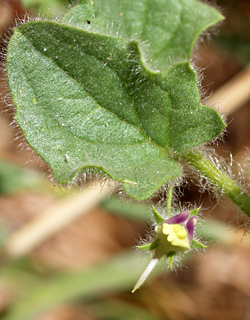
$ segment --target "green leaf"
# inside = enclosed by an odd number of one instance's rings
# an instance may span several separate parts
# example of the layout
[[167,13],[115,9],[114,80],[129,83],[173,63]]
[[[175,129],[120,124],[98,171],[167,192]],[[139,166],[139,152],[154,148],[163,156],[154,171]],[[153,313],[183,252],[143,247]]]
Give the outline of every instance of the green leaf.
[[169,252],[166,257],[167,258],[167,262],[171,270],[172,270],[174,259],[176,252]]
[[146,199],[168,180],[177,177],[182,173],[177,161],[180,152],[210,140],[218,135],[225,125],[217,112],[200,104],[199,95],[195,74],[188,62],[174,64],[162,73],[149,71],[143,63],[138,42],[90,32],[51,22],[32,22],[23,25],[16,29],[8,47],[7,63],[8,79],[13,101],[17,111],[16,119],[23,131],[29,144],[50,166],[56,180],[62,183],[68,183],[79,171],[94,167],[123,183],[125,191],[132,197],[139,200]]
[[149,251],[153,250],[157,247],[159,243],[159,239],[157,239],[153,242],[148,244],[138,246],[136,247],[142,250],[149,250]]
[[191,248],[198,249],[203,249],[207,248],[207,246],[198,241],[194,239],[193,239],[191,244]]
[[64,18],[63,22],[81,29],[119,37],[128,41],[132,39],[139,42],[142,53],[143,60],[151,70],[163,71],[176,61],[186,61],[190,59],[193,46],[200,33],[207,28],[223,19],[223,16],[213,8],[206,5],[195,0],[132,0],[111,0],[91,0],[87,1],[83,1],[77,6],[71,9]]
[[154,218],[156,223],[159,224],[165,221],[165,220],[158,212],[153,205],[153,212]]
[[[16,119],[24,132],[29,143],[35,150],[51,167],[57,180],[61,183],[68,183],[81,168],[94,166],[107,173],[115,179],[125,183],[125,190],[133,197],[139,199],[147,198],[157,190],[166,180],[177,177],[181,172],[179,166],[171,159],[167,158],[167,150],[156,145],[143,131],[151,131],[159,141],[162,137],[157,137],[158,129],[153,127],[153,123],[149,122],[150,115],[143,111],[145,101],[145,92],[148,88],[147,96],[159,101],[161,109],[163,103],[157,95],[161,92],[166,95],[156,83],[150,79],[153,75],[149,74],[144,68],[135,75],[131,74],[130,68],[134,69],[137,62],[131,52],[136,49],[135,45],[129,49],[127,43],[110,37],[95,35],[54,23],[44,22],[32,22],[18,28],[12,38],[8,48],[8,76],[13,100],[17,110]],[[151,112],[156,114],[154,123],[162,126],[160,113],[155,107]],[[136,90],[141,86],[145,89],[141,92]]]

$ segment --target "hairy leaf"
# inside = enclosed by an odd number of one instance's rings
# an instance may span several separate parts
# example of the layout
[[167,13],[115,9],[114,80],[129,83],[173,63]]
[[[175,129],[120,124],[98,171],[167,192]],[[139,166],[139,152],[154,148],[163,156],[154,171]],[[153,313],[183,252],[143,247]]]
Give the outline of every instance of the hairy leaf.
[[81,29],[114,36],[119,37],[128,41],[133,40],[139,41],[142,52],[142,58],[151,69],[157,71],[163,71],[172,64],[178,61],[186,61],[190,59],[192,48],[197,38],[203,30],[223,19],[222,15],[213,8],[205,5],[196,0],[132,0],[82,0],[79,5],[70,10],[63,20],[66,23]]
[[181,62],[170,66],[163,72],[154,72],[149,70],[142,61],[142,55],[139,42],[100,33],[92,32],[53,22],[30,22],[16,29],[8,47],[7,65],[9,84],[13,101],[17,110],[16,119],[23,131],[29,144],[52,168],[55,179],[62,183],[67,183],[80,171],[92,166],[123,183],[125,191],[133,198],[144,199],[152,195],[165,181],[180,176],[181,170],[177,162],[180,152],[216,137],[225,126],[217,111],[201,105],[195,75],[188,62]]

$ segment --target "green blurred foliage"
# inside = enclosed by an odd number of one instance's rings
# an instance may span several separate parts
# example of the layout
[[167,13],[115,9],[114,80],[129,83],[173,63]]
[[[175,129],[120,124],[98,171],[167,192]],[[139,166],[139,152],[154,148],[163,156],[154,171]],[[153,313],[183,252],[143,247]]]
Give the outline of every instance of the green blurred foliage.
[[35,14],[39,14],[44,15],[48,17],[57,17],[61,15],[61,14],[68,5],[73,4],[71,3],[76,1],[66,0],[21,0],[21,2],[24,8],[34,13]]
[[0,195],[8,195],[13,194],[27,190],[31,190],[43,188],[45,183],[41,176],[37,172],[30,169],[24,168],[15,164],[11,163],[6,160],[0,160]]

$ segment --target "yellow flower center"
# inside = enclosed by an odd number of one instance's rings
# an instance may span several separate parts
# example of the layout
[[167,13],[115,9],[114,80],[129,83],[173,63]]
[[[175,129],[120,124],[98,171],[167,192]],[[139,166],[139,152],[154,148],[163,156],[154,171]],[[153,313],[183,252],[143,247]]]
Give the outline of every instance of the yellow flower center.
[[173,225],[173,230],[176,235],[179,239],[183,239],[187,237],[187,231],[185,230],[184,229],[182,226],[175,224],[177,225]]
[[186,230],[184,226],[176,224],[171,224],[163,223],[161,231],[163,235],[167,236],[167,242],[173,246],[173,249],[176,248],[175,250],[180,251],[187,251],[190,249],[190,245],[188,239],[188,235]]

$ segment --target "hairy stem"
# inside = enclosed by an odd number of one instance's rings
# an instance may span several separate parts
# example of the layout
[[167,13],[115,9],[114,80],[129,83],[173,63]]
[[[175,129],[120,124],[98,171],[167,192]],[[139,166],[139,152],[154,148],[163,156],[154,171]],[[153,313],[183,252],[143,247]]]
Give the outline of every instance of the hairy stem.
[[194,149],[193,150],[186,152],[182,155],[182,158],[189,162],[192,166],[196,169],[209,180],[225,195],[240,209],[250,218],[250,198],[235,182],[222,172],[208,159],[201,153],[198,150]]
[[173,188],[171,184],[170,184],[168,189],[167,204],[167,216],[170,216],[171,210],[172,196]]

